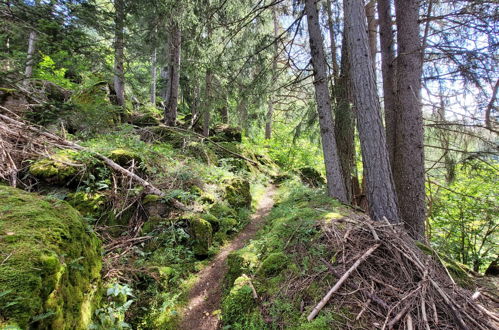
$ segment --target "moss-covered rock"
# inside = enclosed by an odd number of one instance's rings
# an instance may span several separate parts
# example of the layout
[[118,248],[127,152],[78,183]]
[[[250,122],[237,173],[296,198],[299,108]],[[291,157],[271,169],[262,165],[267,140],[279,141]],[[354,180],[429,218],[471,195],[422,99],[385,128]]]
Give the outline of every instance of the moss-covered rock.
[[266,328],[262,316],[256,308],[256,303],[253,297],[253,292],[250,283],[250,279],[247,275],[243,275],[234,280],[234,284],[229,293],[222,302],[222,312],[224,325],[228,326],[232,329],[262,329]]
[[167,204],[163,198],[157,195],[149,194],[144,197],[142,201],[145,211],[149,218],[161,218],[167,216],[170,210]]
[[238,127],[231,126],[224,124],[215,126],[210,133],[212,141],[223,142],[242,142],[242,130]]
[[251,205],[252,198],[250,190],[250,184],[247,180],[239,178],[235,178],[230,180],[226,183],[225,194],[225,198],[230,205],[236,208],[245,207],[250,207]]
[[0,257],[3,261],[0,268],[0,328],[7,324],[16,324],[21,328],[54,329],[86,329],[89,325],[93,310],[93,301],[99,284],[101,264],[100,243],[95,234],[89,231],[80,214],[64,201],[46,198],[10,187],[0,186]]
[[325,181],[321,174],[315,169],[311,167],[303,167],[298,170],[302,182],[312,187],[318,187],[325,184]]
[[122,166],[128,166],[132,165],[132,161],[136,166],[141,165],[143,161],[141,156],[134,152],[129,150],[123,149],[115,149],[110,152],[109,157],[112,160],[118,164]]
[[119,118],[119,108],[112,104],[110,100],[110,92],[108,82],[102,81],[84,89],[73,95],[70,100],[70,104],[74,109],[68,112],[65,116],[64,120],[70,132],[83,132],[91,134],[101,132],[106,132],[115,125]]
[[217,163],[218,159],[217,154],[205,144],[198,142],[189,142],[185,147],[185,151],[187,155],[195,158],[204,162],[209,165]]
[[227,256],[228,269],[226,277],[226,283],[229,288],[233,286],[235,280],[239,277],[245,273],[251,273],[258,261],[258,256],[254,253],[246,249],[241,249],[243,250],[238,250],[231,253]]
[[286,255],[282,252],[275,252],[269,254],[263,261],[259,268],[258,267],[257,274],[260,276],[272,276],[276,275],[281,271],[286,268],[289,261]]
[[203,257],[208,255],[208,251],[212,244],[213,232],[211,224],[207,221],[199,217],[192,217],[189,222],[190,228],[191,231],[195,240],[193,247],[193,251],[195,255]]
[[97,218],[105,212],[106,206],[106,196],[100,193],[90,193],[82,191],[77,192],[68,194],[67,199],[66,199],[69,204],[80,212],[84,216],[91,216]]
[[63,185],[69,183],[71,180],[76,178],[84,166],[84,165],[77,160],[78,152],[71,150],[61,150],[47,158],[42,158],[35,161],[29,168],[29,173],[34,176],[48,183]]

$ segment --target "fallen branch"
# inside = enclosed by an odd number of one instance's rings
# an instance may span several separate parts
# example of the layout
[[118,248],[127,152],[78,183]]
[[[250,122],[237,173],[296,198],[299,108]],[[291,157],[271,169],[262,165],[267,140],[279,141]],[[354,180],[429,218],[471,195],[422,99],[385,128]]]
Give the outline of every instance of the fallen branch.
[[[22,127],[57,142],[58,144],[75,150],[88,152],[105,163],[108,166],[114,170],[130,178],[143,187],[149,192],[164,198],[166,194],[150,183],[134,173],[124,168],[109,158],[99,153],[92,151],[73,142],[64,139],[54,134],[48,132],[42,129],[18,120],[13,119],[7,116],[0,114],[0,119]],[[173,206],[184,211],[189,210],[184,204],[176,200],[172,199],[171,202]]]
[[338,281],[329,291],[322,299],[319,303],[312,311],[308,316],[307,319],[309,321],[313,320],[320,311],[326,304],[332,296],[341,286],[351,274],[355,271],[357,267],[373,253],[381,244],[376,244],[370,248],[356,261]]

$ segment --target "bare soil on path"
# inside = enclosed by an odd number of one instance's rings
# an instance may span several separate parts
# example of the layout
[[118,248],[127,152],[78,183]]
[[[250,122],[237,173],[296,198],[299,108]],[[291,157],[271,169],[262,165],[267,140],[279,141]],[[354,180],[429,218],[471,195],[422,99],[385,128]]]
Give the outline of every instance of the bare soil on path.
[[266,217],[272,208],[274,203],[273,198],[276,190],[275,186],[271,185],[267,189],[264,195],[258,204],[256,212],[251,217],[251,221],[229,244],[225,246],[209,265],[198,274],[198,280],[190,292],[188,299],[188,303],[183,314],[179,329],[192,330],[214,330],[219,328],[219,315],[213,315],[213,311],[219,310],[222,296],[223,283],[227,270],[227,257],[231,252],[239,249],[245,246],[249,241],[263,225]]

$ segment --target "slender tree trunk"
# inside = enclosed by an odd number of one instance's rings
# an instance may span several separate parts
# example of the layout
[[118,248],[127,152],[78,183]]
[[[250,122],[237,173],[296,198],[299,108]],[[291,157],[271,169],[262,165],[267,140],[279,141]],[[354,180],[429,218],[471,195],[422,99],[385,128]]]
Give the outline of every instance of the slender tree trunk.
[[220,109],[220,111],[221,119],[223,124],[229,124],[229,116],[228,107],[225,103]]
[[[278,20],[275,7],[272,11],[274,30],[274,38],[276,39],[274,45],[274,55],[272,63],[272,82],[275,83],[277,75],[277,68],[278,54],[279,56],[277,37],[278,39]],[[271,93],[268,98],[268,109],[266,117],[265,135],[265,139],[271,139],[272,133],[272,121],[274,109],[274,101]]]
[[31,31],[29,35],[28,44],[27,58],[25,70],[25,77],[29,79],[30,78],[32,77],[33,72],[34,60],[34,56],[36,48],[36,45],[37,35],[36,31]]
[[421,44],[419,33],[419,0],[396,0],[395,5],[397,21],[397,43],[398,47],[397,68],[397,102],[398,106],[396,130],[396,144],[394,162],[394,178],[397,189],[398,202],[403,220],[411,236],[416,239],[424,239],[425,207],[424,156],[423,141],[423,123],[421,103],[421,83],[422,67]]
[[172,24],[171,37],[169,48],[169,59],[168,80],[167,97],[165,111],[165,124],[169,126],[174,126],[176,125],[179,90],[180,68],[181,39],[181,34],[180,27],[176,24]]
[[378,9],[380,32],[381,57],[382,69],[383,93],[385,126],[387,145],[392,172],[394,168],[393,163],[394,159],[396,136],[396,68],[394,44],[394,35],[392,27],[391,4],[391,0],[378,0],[377,4]]
[[335,137],[343,175],[348,200],[353,203],[353,186],[352,177],[354,170],[354,158],[355,154],[354,143],[354,118],[351,105],[352,101],[349,85],[348,77],[349,65],[348,55],[344,35],[341,51],[341,69],[338,65],[332,13],[331,0],[326,0],[326,10],[328,18],[328,25],[331,48],[331,53],[333,73],[332,80],[332,101],[334,104],[335,126]]
[[348,203],[347,191],[346,189],[336,143],[335,136],[334,124],[332,116],[331,103],[328,84],[326,60],[323,48],[323,39],[320,28],[317,6],[317,0],[305,0],[305,12],[307,17],[312,63],[314,70],[314,77],[315,95],[318,108],[319,122],[321,130],[321,136],[326,172],[328,192],[329,195],[336,198],[345,203]]
[[328,23],[329,33],[331,48],[331,59],[333,71],[333,76],[336,80],[338,78],[340,74],[340,70],[337,59],[336,54],[337,56],[336,49],[336,42],[334,32],[334,30],[332,8],[331,0],[326,0],[326,10],[328,18]]
[[246,104],[247,100],[245,99],[245,95],[242,95],[237,106],[237,112],[239,116],[239,125],[243,133],[247,134],[248,124],[248,112]]
[[207,69],[205,77],[205,97],[203,109],[203,135],[205,136],[209,136],[210,128],[209,130],[211,117],[210,106],[211,108],[212,81],[213,77],[211,69]]
[[362,0],[344,0],[345,30],[351,71],[350,75],[357,114],[357,119],[364,169],[364,178],[366,185],[366,194],[369,204],[369,214],[375,220],[379,220],[385,217],[392,222],[399,222],[395,189],[391,173],[386,145],[386,140],[381,119],[379,99],[378,98],[367,33],[366,18]]
[[114,16],[115,24],[115,42],[114,46],[115,50],[114,67],[114,87],[116,94],[116,101],[119,106],[125,106],[125,90],[124,67],[124,32],[125,10],[124,0],[115,0],[114,4],[115,6],[115,18]]
[[155,107],[156,103],[156,98],[157,78],[157,48],[155,47],[152,54],[151,61],[151,84],[150,97],[150,101]]
[[355,121],[352,106],[352,100],[351,89],[349,79],[350,63],[346,43],[346,39],[344,34],[343,40],[341,62],[341,71],[333,88],[336,102],[334,110],[335,118],[335,137],[341,164],[342,172],[347,192],[348,201],[353,202],[353,188],[352,177],[354,174],[355,154],[354,131]]
[[[376,73],[376,65],[377,43],[377,32],[376,9],[376,0],[370,0],[365,6],[365,11],[367,19],[368,36],[369,44],[369,48],[371,53],[371,57],[372,65]],[[376,80],[376,74],[375,77]]]

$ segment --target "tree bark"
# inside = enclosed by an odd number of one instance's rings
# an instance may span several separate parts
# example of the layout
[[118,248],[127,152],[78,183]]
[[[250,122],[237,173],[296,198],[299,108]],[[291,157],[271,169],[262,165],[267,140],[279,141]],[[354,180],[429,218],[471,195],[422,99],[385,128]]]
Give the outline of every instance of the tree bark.
[[[277,74],[277,64],[279,52],[278,51],[278,43],[277,39],[279,35],[278,32],[278,20],[275,8],[272,8],[272,13],[274,29],[274,36],[275,40],[274,45],[274,56],[272,62],[272,82],[275,83]],[[274,109],[274,102],[272,92],[268,98],[268,110],[266,116],[265,139],[271,139],[272,133],[272,121]]]
[[227,104],[226,104],[221,107],[220,106],[220,111],[221,119],[223,124],[229,124],[229,115],[228,108]]
[[[376,8],[376,0],[369,0],[365,6],[365,10],[367,21],[367,28],[369,44],[369,48],[371,52],[371,59],[372,65],[376,73],[376,65],[377,43],[377,31]],[[375,77],[376,80],[376,74]]]
[[124,32],[125,10],[124,0],[115,0],[114,4],[115,8],[115,15],[114,19],[115,27],[115,42],[114,46],[115,50],[114,67],[114,87],[116,95],[116,101],[119,106],[125,106],[125,90],[124,67]]
[[169,60],[167,96],[165,110],[165,124],[169,126],[175,126],[176,124],[178,103],[179,88],[180,70],[181,37],[181,31],[179,26],[174,23],[171,28],[171,32],[169,50]]
[[328,85],[326,60],[323,48],[323,39],[320,28],[317,6],[317,0],[305,0],[305,12],[307,16],[312,63],[314,71],[315,98],[316,98],[319,121],[327,182],[328,194],[344,203],[348,203],[348,198],[337,148],[335,137],[334,121],[332,117],[331,102]]
[[369,48],[365,13],[362,0],[344,0],[345,31],[351,70],[350,76],[357,116],[357,121],[362,153],[364,173],[364,178],[366,185],[366,194],[369,204],[369,214],[375,220],[380,220],[386,217],[389,221],[394,223],[399,221],[396,194],[391,172],[382,122],[380,112],[380,107]]
[[335,120],[335,137],[341,164],[342,172],[348,199],[351,202],[353,202],[353,188],[352,177],[354,174],[355,154],[354,131],[355,120],[352,107],[351,85],[349,81],[350,62],[346,45],[345,33],[343,39],[341,61],[341,70],[337,78],[333,88],[336,103],[334,108]]
[[206,72],[205,79],[205,94],[203,110],[203,135],[205,136],[209,136],[211,115],[210,108],[211,107],[212,81],[213,75],[211,69],[208,68]]
[[396,81],[396,67],[394,45],[394,35],[392,27],[391,4],[391,0],[378,0],[377,4],[378,9],[380,32],[381,58],[383,89],[384,112],[387,146],[392,172],[394,168],[393,163],[394,159],[396,135]]
[[37,35],[36,31],[32,30],[29,35],[28,43],[27,58],[25,70],[25,77],[29,79],[30,78],[32,77],[33,72],[34,60],[34,56],[36,48],[36,45]]
[[423,123],[421,103],[421,83],[422,67],[421,44],[419,33],[419,0],[395,0],[397,27],[397,45],[398,50],[397,65],[397,102],[398,108],[396,130],[396,145],[394,159],[394,178],[397,189],[398,203],[405,226],[414,239],[424,239],[424,227],[426,211],[425,206],[425,189],[424,172]]
[[151,61],[151,84],[150,97],[150,101],[155,107],[156,103],[156,98],[157,78],[157,48],[155,47],[152,54]]
[[336,80],[338,78],[340,74],[340,70],[337,59],[336,54],[336,42],[334,32],[334,30],[332,8],[331,0],[326,0],[326,9],[328,21],[329,34],[331,47],[331,59],[333,72],[333,76]]

